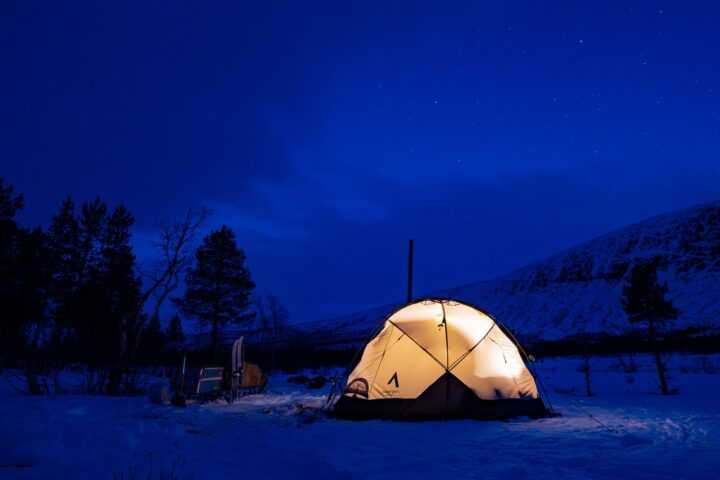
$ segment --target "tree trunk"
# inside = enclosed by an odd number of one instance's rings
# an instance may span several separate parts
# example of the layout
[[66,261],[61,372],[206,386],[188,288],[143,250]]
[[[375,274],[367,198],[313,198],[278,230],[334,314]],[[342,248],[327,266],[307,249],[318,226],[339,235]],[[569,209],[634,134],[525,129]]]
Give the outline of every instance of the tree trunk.
[[213,364],[216,360],[216,355],[218,339],[218,321],[215,317],[212,322],[211,345],[211,357]]
[[119,361],[112,366],[110,373],[108,377],[108,381],[105,393],[112,396],[116,396],[120,394],[120,386],[122,383],[123,374],[122,373],[123,369]]
[[111,369],[106,390],[107,395],[119,395],[124,374],[126,370],[125,360],[125,356],[127,349],[127,344],[128,338],[126,328],[126,321],[124,318],[118,327],[117,334],[117,351]]
[[212,330],[211,347],[211,362],[215,363],[217,362],[216,353],[217,355],[218,337],[218,333],[220,318],[220,312],[219,299],[221,294],[220,291],[220,287],[217,281],[215,283],[215,290],[213,304]]
[[26,370],[26,379],[29,393],[33,395],[40,395],[47,392],[42,391],[38,378],[38,365],[39,361],[38,356],[38,352],[40,333],[41,328],[40,324],[37,324],[33,333],[30,349],[30,357],[27,363]]
[[594,395],[591,389],[590,374],[590,355],[588,350],[587,339],[584,339],[583,344],[584,369],[585,373],[586,387],[586,393],[589,398]]
[[664,371],[664,367],[662,361],[657,343],[655,330],[653,321],[648,319],[648,324],[649,332],[651,339],[651,343],[655,360],[659,378],[661,389],[662,395],[668,395],[669,391]]

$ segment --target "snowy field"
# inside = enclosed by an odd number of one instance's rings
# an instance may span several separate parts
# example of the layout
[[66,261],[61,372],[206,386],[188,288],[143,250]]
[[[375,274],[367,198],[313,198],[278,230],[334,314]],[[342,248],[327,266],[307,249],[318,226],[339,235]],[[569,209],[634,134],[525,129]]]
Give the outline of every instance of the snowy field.
[[720,358],[716,356],[669,356],[671,383],[679,392],[669,397],[657,396],[656,376],[648,357],[635,357],[636,373],[626,355],[624,369],[616,356],[591,360],[594,397],[584,397],[584,378],[578,358],[552,359],[534,364],[560,417],[537,420],[519,419],[503,422],[451,421],[404,423],[385,421],[356,422],[333,420],[313,408],[323,405],[327,390],[311,391],[287,383],[285,376],[273,376],[268,393],[247,397],[235,404],[192,405],[185,410],[151,403],[147,398],[114,398],[73,395],[34,398],[16,393],[3,379],[0,389],[0,479],[88,479],[111,478],[146,478],[152,465],[154,479],[176,467],[182,479],[313,478],[598,478],[720,478]]

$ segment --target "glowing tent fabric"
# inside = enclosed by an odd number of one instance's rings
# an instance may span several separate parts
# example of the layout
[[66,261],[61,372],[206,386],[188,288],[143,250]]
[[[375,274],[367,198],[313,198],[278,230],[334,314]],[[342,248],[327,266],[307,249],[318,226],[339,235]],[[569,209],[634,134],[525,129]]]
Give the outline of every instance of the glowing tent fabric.
[[544,415],[546,410],[538,394],[534,379],[526,367],[516,345],[490,316],[471,306],[451,300],[432,299],[419,301],[401,308],[387,318],[381,331],[367,344],[359,361],[349,376],[345,390],[335,406],[335,412],[339,417],[354,418],[504,418],[521,415],[536,417]]

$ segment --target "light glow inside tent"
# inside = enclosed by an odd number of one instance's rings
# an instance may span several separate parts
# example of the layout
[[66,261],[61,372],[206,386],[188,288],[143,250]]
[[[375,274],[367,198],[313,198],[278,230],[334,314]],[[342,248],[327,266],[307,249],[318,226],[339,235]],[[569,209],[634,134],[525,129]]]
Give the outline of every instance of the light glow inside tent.
[[[387,317],[381,331],[367,344],[358,363],[348,377],[346,389],[338,404],[342,405],[359,401],[366,403],[392,401],[394,406],[404,403],[429,405],[435,404],[437,409],[452,410],[451,403],[461,402],[465,410],[470,403],[480,405],[479,401],[500,401],[519,400],[535,400],[542,406],[534,379],[524,363],[517,346],[496,323],[493,318],[475,307],[451,300],[429,299],[409,304]],[[530,405],[526,403],[512,404],[514,408]]]

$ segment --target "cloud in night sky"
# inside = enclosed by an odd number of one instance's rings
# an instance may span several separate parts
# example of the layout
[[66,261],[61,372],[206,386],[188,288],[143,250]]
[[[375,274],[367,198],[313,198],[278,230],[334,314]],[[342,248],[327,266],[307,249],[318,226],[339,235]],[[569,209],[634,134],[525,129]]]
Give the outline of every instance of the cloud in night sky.
[[1,6],[0,81],[1,174],[26,196],[25,224],[46,224],[65,194],[83,200],[99,195],[111,203],[125,202],[136,215],[139,254],[158,219],[170,217],[193,205],[214,208],[213,225],[227,223],[237,231],[260,291],[277,293],[299,321],[350,311],[403,297],[406,239],[417,239],[417,291],[426,291],[498,275],[557,250],[653,214],[717,198],[720,191],[720,67],[715,60],[720,35],[715,27],[718,6],[650,6],[625,2],[488,5],[469,3],[325,4],[271,3],[208,5],[143,2],[78,6],[26,2]]

